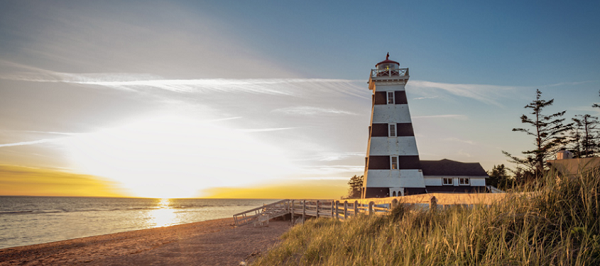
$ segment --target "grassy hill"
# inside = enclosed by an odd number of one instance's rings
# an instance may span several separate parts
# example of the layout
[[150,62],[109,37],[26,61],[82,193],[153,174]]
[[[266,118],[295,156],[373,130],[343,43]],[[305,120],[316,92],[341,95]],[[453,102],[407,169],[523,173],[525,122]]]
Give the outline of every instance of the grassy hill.
[[298,225],[283,235],[283,242],[255,261],[251,265],[596,265],[600,264],[600,199],[598,195],[600,188],[600,172],[596,172],[558,181],[552,173],[540,182],[523,189],[508,194],[504,199],[489,206],[470,209],[458,207],[435,211],[416,211],[401,205],[385,216],[359,216],[344,222],[325,218],[309,220],[302,225]]

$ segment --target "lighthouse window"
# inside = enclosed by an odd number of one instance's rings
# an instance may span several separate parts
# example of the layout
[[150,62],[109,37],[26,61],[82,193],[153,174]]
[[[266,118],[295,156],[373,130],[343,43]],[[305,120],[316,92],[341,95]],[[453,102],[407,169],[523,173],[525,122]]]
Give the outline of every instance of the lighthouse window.
[[374,137],[388,137],[389,135],[389,124],[385,123],[373,123],[371,129],[370,128],[371,136]]
[[387,104],[387,94],[385,91],[381,91],[379,92],[375,92],[374,97],[374,104],[377,105],[382,105]]
[[396,137],[396,125],[394,124],[390,124],[389,127],[389,137]]
[[414,136],[413,128],[411,123],[397,123],[396,127],[397,131],[397,136]]
[[375,156],[371,155],[368,159],[368,169],[371,170],[388,170],[390,169],[390,165],[391,159],[390,161],[390,156]]
[[391,156],[391,169],[398,169],[398,158],[395,156]]
[[407,97],[405,91],[395,91],[395,104],[407,104]]
[[451,178],[443,178],[443,185],[453,185],[453,179]]
[[419,156],[406,156],[402,155],[404,156],[399,156],[399,165],[398,169],[419,169],[421,168]]
[[394,104],[394,92],[387,92],[387,103],[390,104]]
[[459,178],[459,184],[462,185],[469,185],[469,178]]

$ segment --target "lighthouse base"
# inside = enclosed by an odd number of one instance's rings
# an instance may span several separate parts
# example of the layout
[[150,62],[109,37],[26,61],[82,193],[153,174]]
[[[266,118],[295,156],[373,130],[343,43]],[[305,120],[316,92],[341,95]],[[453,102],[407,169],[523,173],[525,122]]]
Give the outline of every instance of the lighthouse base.
[[[362,198],[379,198],[390,197],[394,196],[390,193],[397,192],[396,196],[402,195],[402,188],[378,187],[363,187]],[[427,192],[426,188],[406,187],[403,190],[403,196],[411,195],[422,194],[428,193]]]

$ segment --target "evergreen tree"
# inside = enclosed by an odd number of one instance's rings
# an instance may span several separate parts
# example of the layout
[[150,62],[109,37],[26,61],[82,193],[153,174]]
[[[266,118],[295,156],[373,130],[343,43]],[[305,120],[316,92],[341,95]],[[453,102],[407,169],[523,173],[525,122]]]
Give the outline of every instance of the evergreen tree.
[[359,176],[355,175],[349,180],[348,184],[350,187],[348,193],[348,197],[346,198],[360,198],[361,196],[361,189],[363,185],[364,175]]
[[569,151],[572,152],[574,157],[577,158],[582,154],[582,147],[581,143],[582,135],[579,127],[576,125],[571,132],[570,136],[569,137],[571,145],[569,145]]
[[513,179],[511,179],[504,164],[500,164],[502,165],[494,165],[492,169],[493,170],[488,171],[489,177],[486,182],[487,185],[490,185],[502,190],[505,190],[512,187]]
[[575,122],[575,126],[572,135],[574,147],[573,152],[576,158],[582,158],[591,157],[595,154],[597,147],[595,132],[596,127],[599,122],[597,117],[587,114],[583,115],[576,115],[576,118],[571,118]]
[[535,177],[539,178],[543,175],[545,167],[545,162],[552,157],[555,153],[566,141],[564,134],[567,130],[571,129],[572,124],[562,125],[565,118],[561,118],[566,111],[560,112],[545,116],[542,112],[544,108],[553,104],[554,98],[548,101],[541,99],[541,91],[536,90],[536,99],[523,108],[532,109],[531,118],[526,115],[521,115],[521,122],[530,125],[533,129],[521,128],[513,128],[512,131],[523,132],[535,138],[534,141],[535,149],[521,152],[527,157],[523,158],[516,157],[505,151],[501,151],[510,158],[509,162],[517,163],[519,165],[524,165],[527,169],[523,169],[525,173],[529,172],[533,172]]

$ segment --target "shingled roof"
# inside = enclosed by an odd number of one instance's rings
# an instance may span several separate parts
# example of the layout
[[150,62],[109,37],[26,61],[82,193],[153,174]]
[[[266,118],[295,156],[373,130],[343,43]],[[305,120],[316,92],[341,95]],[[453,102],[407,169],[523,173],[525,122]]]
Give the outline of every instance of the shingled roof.
[[464,163],[445,159],[437,161],[420,161],[424,177],[425,176],[485,176],[489,176],[479,163]]

